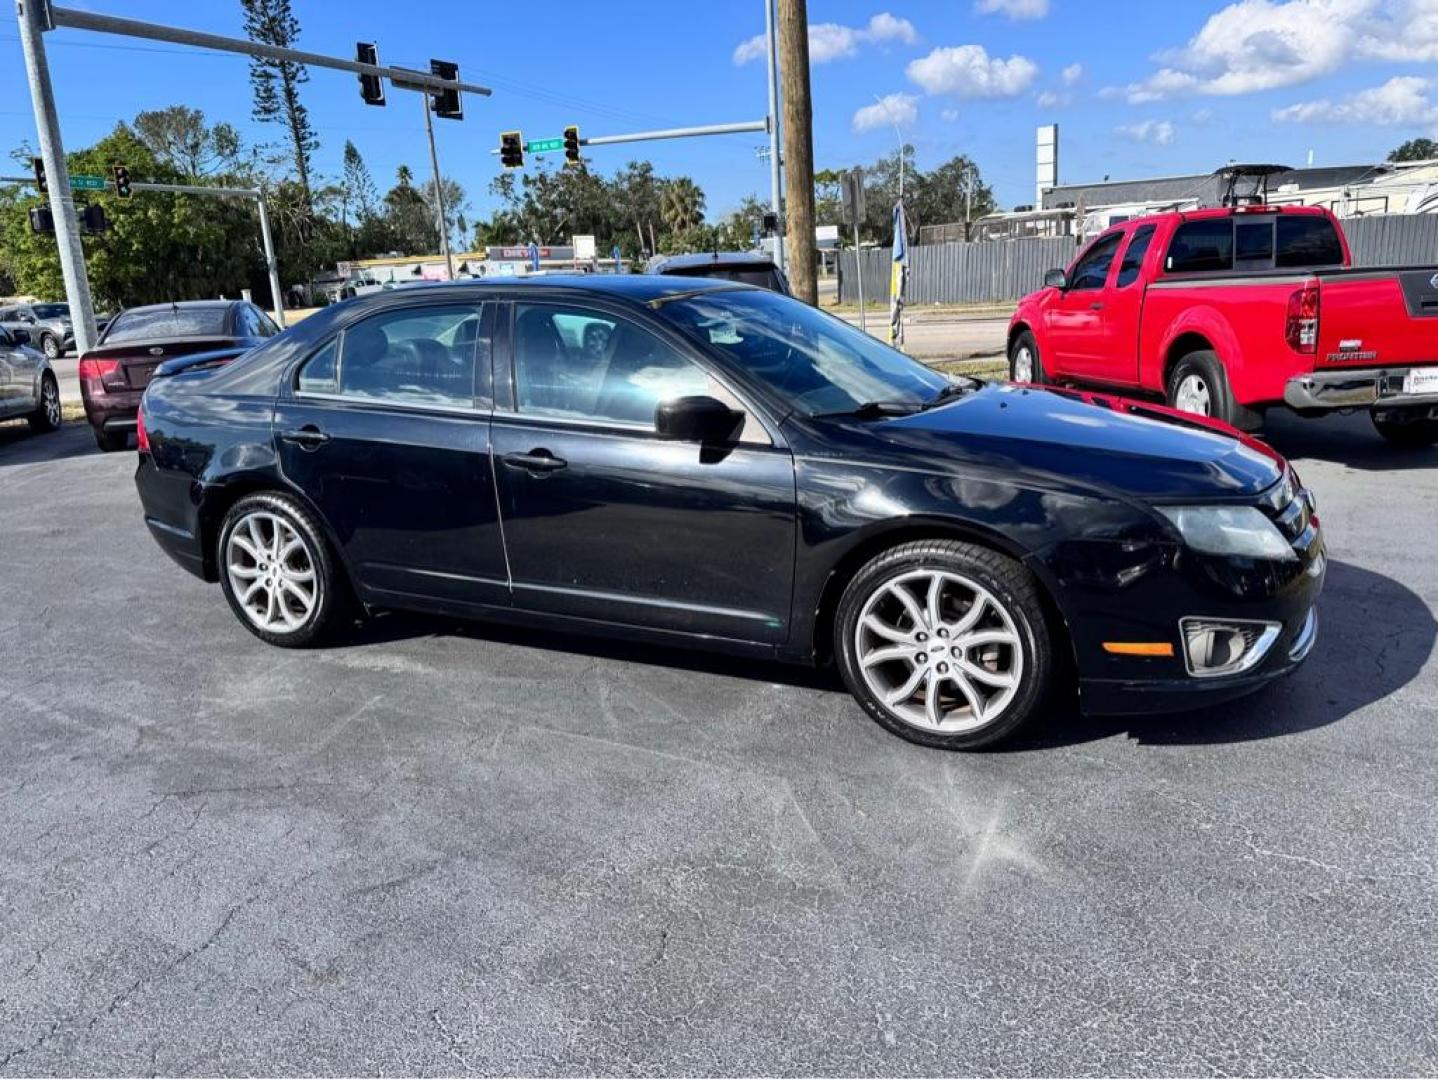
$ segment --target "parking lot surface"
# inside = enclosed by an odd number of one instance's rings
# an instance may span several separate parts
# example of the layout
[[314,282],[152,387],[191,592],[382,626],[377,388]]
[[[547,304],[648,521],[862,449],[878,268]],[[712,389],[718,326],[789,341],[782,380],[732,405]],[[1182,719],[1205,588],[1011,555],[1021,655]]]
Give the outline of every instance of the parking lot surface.
[[1438,663],[1433,657],[1438,586],[1438,454],[1394,455],[1359,417],[1274,423],[1271,436],[1318,492],[1332,559],[1318,648],[1297,676],[1252,699],[1206,712],[1133,721],[1081,718],[1061,701],[1042,727],[1004,752],[959,756],[914,747],[882,732],[826,673],[431,619],[382,617],[343,647],[284,653],[241,629],[218,592],[171,565],[145,533],[131,481],[134,454],[99,455],[82,424],[50,437],[0,431],[0,1074],[470,1073],[1021,1074],[1435,1073],[1438,1060]]

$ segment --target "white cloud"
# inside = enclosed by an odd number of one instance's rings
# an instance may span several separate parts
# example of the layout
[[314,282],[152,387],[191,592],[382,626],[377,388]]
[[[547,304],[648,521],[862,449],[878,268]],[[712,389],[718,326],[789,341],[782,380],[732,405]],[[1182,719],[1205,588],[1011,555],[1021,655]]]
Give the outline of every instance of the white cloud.
[[926,56],[910,62],[905,69],[909,80],[932,95],[948,93],[964,99],[1014,97],[1026,91],[1037,76],[1038,66],[1031,60],[1018,54],[1005,59],[990,56],[980,44],[936,48]]
[[852,128],[855,133],[862,133],[876,128],[897,125],[901,127],[913,125],[917,118],[917,96],[903,93],[893,93],[883,97],[877,102],[857,110],[852,119]]
[[[857,28],[834,23],[820,23],[809,26],[809,50],[811,63],[820,64],[856,55],[862,44],[896,42],[909,45],[917,44],[920,39],[911,21],[883,11],[873,16],[865,27]],[[740,65],[765,58],[766,38],[761,34],[748,39],[736,47],[732,55],[733,64]]]
[[1138,142],[1162,145],[1168,145],[1173,142],[1175,131],[1174,125],[1169,120],[1145,120],[1137,123],[1117,126],[1114,130],[1116,135]]
[[1035,97],[1036,104],[1042,108],[1055,108],[1068,107],[1072,102],[1072,95],[1066,92],[1062,93],[1054,90],[1046,90],[1038,93]]
[[1045,18],[1049,12],[1049,0],[976,0],[974,7],[979,14],[1002,14],[1013,20],[1035,20]]
[[1082,64],[1077,62],[1067,66],[1063,69],[1061,74],[1063,83],[1067,86],[1072,86],[1078,83],[1082,79],[1084,71]]
[[946,108],[941,111],[941,118],[946,122],[952,123],[958,119],[960,115],[960,111],[955,108]]
[[1357,54],[1362,57],[1401,62],[1438,62],[1438,0],[1395,0],[1385,5],[1364,27],[1357,45]]
[[1438,105],[1427,94],[1434,81],[1415,76],[1398,76],[1379,86],[1360,91],[1341,101],[1322,99],[1273,110],[1272,119],[1281,122],[1438,127]]

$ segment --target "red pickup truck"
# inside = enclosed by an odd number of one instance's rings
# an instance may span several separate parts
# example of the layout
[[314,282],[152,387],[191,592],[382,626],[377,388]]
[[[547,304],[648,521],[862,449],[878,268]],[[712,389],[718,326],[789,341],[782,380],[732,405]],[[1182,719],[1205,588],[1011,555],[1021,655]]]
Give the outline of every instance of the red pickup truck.
[[1174,408],[1217,418],[1249,431],[1259,427],[1265,408],[1283,403],[1305,416],[1346,408],[1367,408],[1379,433],[1401,447],[1425,447],[1438,440],[1438,266],[1354,269],[1338,219],[1324,209],[1258,205],[1143,216],[1114,226],[1085,246],[1066,270],[1049,270],[1041,290],[1022,299],[1009,327],[1007,352],[1014,381],[1065,383],[1160,395]]

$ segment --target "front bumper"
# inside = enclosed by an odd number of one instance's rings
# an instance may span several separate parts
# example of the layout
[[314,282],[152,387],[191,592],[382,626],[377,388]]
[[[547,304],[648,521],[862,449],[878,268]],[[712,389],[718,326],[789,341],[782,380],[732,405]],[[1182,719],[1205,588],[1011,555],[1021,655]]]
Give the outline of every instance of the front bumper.
[[1397,407],[1438,405],[1438,393],[1418,394],[1403,394],[1402,389],[1404,377],[1414,365],[1404,367],[1322,371],[1306,373],[1289,379],[1285,385],[1283,402],[1296,410],[1328,410],[1346,408],[1364,408],[1374,406]]

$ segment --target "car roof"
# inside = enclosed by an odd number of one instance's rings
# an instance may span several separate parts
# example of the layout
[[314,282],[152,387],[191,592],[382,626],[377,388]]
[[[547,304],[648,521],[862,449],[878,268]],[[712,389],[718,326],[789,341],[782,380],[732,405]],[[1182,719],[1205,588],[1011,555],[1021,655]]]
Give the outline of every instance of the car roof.
[[774,267],[774,261],[767,253],[760,251],[753,252],[716,252],[690,253],[662,256],[654,260],[649,269],[649,273],[661,273],[673,269],[689,268],[720,265],[729,266],[755,266]]
[[576,292],[623,297],[641,303],[683,292],[687,293],[732,288],[734,283],[720,281],[706,282],[701,279],[672,279],[640,274],[580,274],[547,275],[533,278],[509,277],[416,283],[405,288],[367,294],[345,303],[372,301],[382,296],[393,298],[427,290],[483,293],[504,291],[572,293]]
[[232,300],[192,300],[136,306],[124,309],[124,313],[145,313],[175,310],[219,310],[228,308],[244,301]]

